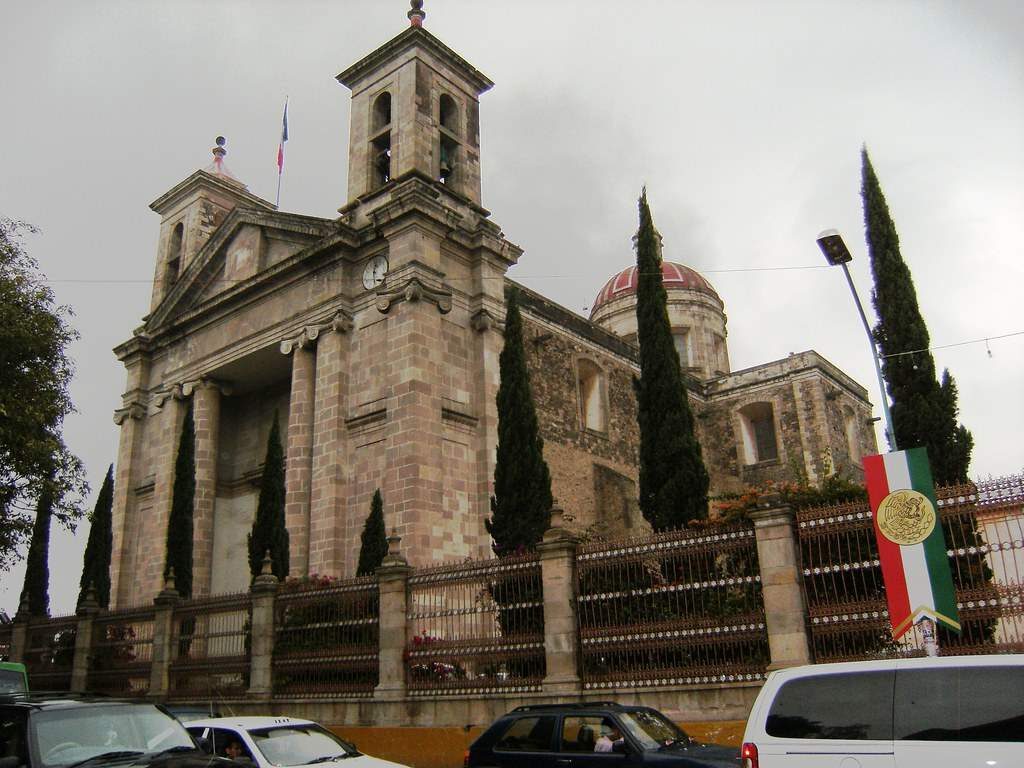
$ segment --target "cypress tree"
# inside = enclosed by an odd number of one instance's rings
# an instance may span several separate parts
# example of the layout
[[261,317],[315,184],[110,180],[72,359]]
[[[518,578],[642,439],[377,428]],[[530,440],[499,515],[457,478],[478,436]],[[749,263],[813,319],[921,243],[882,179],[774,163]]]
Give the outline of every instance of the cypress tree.
[[518,291],[514,289],[507,292],[504,344],[499,360],[500,383],[497,395],[498,439],[494,481],[494,494],[491,499],[491,518],[485,521],[486,528],[493,540],[493,550],[499,557],[535,547],[548,527],[553,501],[549,468],[543,458],[543,442],[532,397],[523,340],[522,321],[518,304]]
[[272,573],[279,579],[286,579],[289,569],[289,538],[285,517],[285,461],[278,422],[278,414],[275,410],[272,426],[268,439],[256,515],[248,539],[248,551],[250,570],[253,579],[261,573],[264,556],[269,549],[271,559]]
[[879,321],[873,330],[882,355],[882,369],[892,401],[891,412],[896,442],[900,448],[926,446],[935,482],[939,485],[966,482],[973,440],[970,432],[957,422],[958,409],[956,384],[948,371],[944,371],[941,384],[937,381],[934,360],[929,350],[929,334],[920,312],[911,273],[901,256],[898,235],[866,148],[862,148],[862,192],[866,237],[874,284],[872,300]]
[[662,261],[656,232],[644,188],[639,203],[639,230],[637,240],[637,264],[638,280],[637,303],[638,338],[640,350],[640,377],[634,381],[637,396],[640,434],[639,501],[641,512],[656,532],[677,527],[707,516],[709,478],[694,430],[694,422],[681,372],[679,358],[673,342],[667,307],[667,298],[662,281]]
[[176,589],[183,598],[190,599],[192,594],[193,538],[193,522],[195,483],[195,430],[191,403],[186,411],[181,431],[175,465],[171,508],[167,528],[164,579],[173,567]]
[[91,526],[85,552],[78,599],[78,605],[85,599],[90,586],[94,587],[96,600],[101,608],[108,608],[110,595],[110,570],[112,543],[113,465],[110,464],[90,519]]
[[380,490],[376,489],[372,500],[370,512],[365,522],[361,537],[361,546],[356,576],[372,575],[381,564],[388,551],[387,536],[383,513],[383,503]]
[[48,588],[49,576],[48,561],[51,523],[53,504],[53,493],[49,483],[45,483],[37,501],[36,514],[27,559],[24,583],[21,599],[23,603],[27,595],[30,616],[49,616],[49,599]]

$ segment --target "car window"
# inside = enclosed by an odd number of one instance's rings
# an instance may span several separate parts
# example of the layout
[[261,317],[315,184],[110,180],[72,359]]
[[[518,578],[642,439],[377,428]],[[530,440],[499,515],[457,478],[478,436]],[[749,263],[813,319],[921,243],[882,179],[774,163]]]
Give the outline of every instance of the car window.
[[898,670],[896,680],[895,738],[903,740],[1024,742],[1024,667],[1005,666]]
[[584,715],[582,716],[567,716],[563,719],[561,737],[560,750],[566,752],[577,752],[592,753],[596,751],[609,751],[598,749],[598,742],[603,738],[613,741],[622,737],[617,733],[617,726],[611,718],[598,715]]
[[687,741],[688,737],[681,729],[658,712],[654,710],[639,710],[619,714],[626,731],[640,744],[642,749],[647,750],[677,741]]
[[317,725],[274,726],[269,728],[248,730],[249,735],[266,760],[274,765],[295,765],[304,764],[327,757],[355,756],[359,754],[354,746]]
[[26,729],[27,725],[27,716],[24,711],[13,708],[9,709],[0,709],[0,757],[18,757],[21,765],[28,765],[28,750]]
[[522,751],[548,751],[552,749],[552,740],[555,730],[556,718],[552,716],[532,716],[519,718],[512,721],[499,740],[495,744],[494,749],[499,750]]
[[65,766],[111,751],[135,751],[141,753],[152,753],[175,747],[194,747],[194,743],[182,725],[174,718],[154,706],[141,704],[128,704],[45,709],[35,712],[30,721],[30,738],[35,741],[43,766]]
[[767,719],[766,728],[768,735],[782,738],[805,739],[866,740],[891,740],[893,731],[892,710],[894,672],[889,671],[820,675],[794,679],[783,684],[776,694]]
[[[212,744],[213,754],[230,759],[247,758],[252,759],[248,749],[245,745],[245,740],[237,731],[230,729],[213,729],[213,733]],[[228,749],[232,745],[238,745],[230,750]],[[233,754],[233,752],[238,752],[238,754]],[[337,754],[336,751],[331,754]]]

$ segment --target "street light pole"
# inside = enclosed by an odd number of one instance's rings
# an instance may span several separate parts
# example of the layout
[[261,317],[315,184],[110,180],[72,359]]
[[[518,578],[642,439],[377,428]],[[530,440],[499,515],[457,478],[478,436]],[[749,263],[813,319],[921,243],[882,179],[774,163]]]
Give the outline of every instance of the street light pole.
[[817,238],[817,243],[830,266],[841,266],[851,292],[871,347],[873,361],[880,391],[882,409],[885,422],[885,434],[892,451],[898,450],[897,443],[880,363],[877,344],[868,324],[865,313],[847,266],[852,257],[838,230],[830,229],[820,233]]

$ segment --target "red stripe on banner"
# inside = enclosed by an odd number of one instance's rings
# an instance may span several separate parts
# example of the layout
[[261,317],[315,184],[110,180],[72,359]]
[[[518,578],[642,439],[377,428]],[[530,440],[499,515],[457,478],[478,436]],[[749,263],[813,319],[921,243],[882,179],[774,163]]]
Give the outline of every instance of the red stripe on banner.
[[880,533],[877,526],[877,511],[881,502],[890,492],[882,454],[863,458],[866,485],[873,517],[873,524],[886,591],[891,626],[895,628],[904,621],[911,611],[909,596],[900,547]]
[[282,172],[283,168],[284,157],[283,152],[283,142],[279,146],[277,157],[277,165],[280,173]]

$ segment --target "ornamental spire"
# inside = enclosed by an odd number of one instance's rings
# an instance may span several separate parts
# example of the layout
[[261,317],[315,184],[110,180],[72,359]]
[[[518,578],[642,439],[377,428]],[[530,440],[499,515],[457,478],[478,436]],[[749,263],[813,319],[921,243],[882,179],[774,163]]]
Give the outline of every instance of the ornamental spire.
[[423,0],[410,0],[411,9],[407,15],[410,20],[410,25],[413,27],[422,27],[423,21],[426,15],[425,11],[422,10]]

